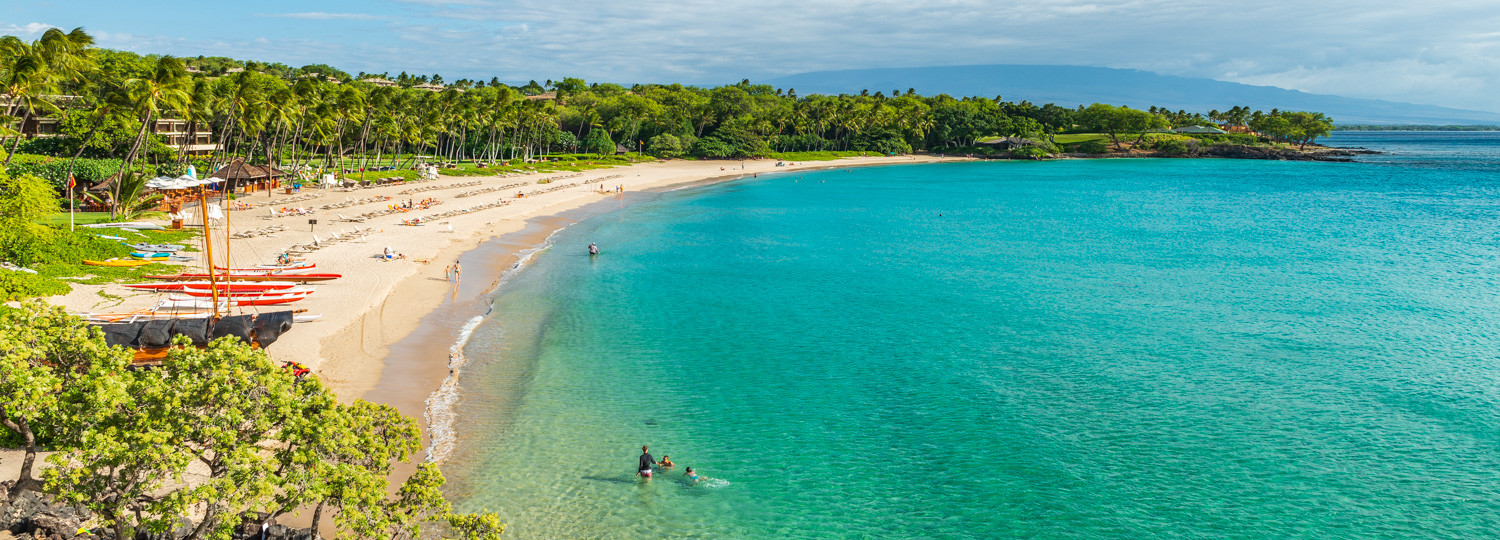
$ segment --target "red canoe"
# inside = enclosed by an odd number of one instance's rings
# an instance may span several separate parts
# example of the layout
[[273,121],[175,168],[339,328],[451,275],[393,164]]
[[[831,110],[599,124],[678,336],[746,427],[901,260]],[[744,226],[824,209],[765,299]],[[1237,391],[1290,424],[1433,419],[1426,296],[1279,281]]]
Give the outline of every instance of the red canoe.
[[[244,298],[265,298],[281,296],[305,296],[311,294],[314,290],[309,287],[292,287],[294,288],[254,291],[219,291],[218,296],[225,298],[239,299]],[[190,296],[202,298],[210,298],[215,295],[209,287],[203,287],[189,286],[177,291]]]
[[[287,289],[298,285],[298,283],[287,281],[267,281],[250,283],[238,282],[218,283],[217,288],[221,291],[259,291],[283,289]],[[182,281],[170,283],[157,283],[135,284],[125,285],[128,287],[137,289],[161,291],[179,291],[189,287],[207,289],[211,283],[207,281]]]
[[[340,278],[341,274],[277,274],[255,275],[225,275],[215,274],[215,279],[232,282],[262,282],[271,281],[306,282],[327,281]],[[209,276],[205,274],[191,273],[193,274],[165,275],[157,275],[145,276],[149,279],[168,281],[188,281],[207,280]]]

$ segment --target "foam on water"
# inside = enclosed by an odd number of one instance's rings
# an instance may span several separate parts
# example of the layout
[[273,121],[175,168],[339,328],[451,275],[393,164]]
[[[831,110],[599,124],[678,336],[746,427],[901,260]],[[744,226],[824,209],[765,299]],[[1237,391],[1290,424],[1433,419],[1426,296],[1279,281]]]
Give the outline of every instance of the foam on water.
[[[461,401],[460,378],[469,361],[464,351],[476,328],[495,310],[492,304],[484,314],[471,318],[461,327],[458,337],[451,346],[448,364],[449,374],[438,388],[425,401],[425,417],[427,421],[430,443],[427,449],[428,462],[440,463],[450,456],[457,439],[455,406]],[[525,267],[538,254],[550,247],[553,238],[569,226],[564,226],[549,234],[542,244],[522,251],[515,264],[502,273],[494,288],[498,290],[512,275]]]

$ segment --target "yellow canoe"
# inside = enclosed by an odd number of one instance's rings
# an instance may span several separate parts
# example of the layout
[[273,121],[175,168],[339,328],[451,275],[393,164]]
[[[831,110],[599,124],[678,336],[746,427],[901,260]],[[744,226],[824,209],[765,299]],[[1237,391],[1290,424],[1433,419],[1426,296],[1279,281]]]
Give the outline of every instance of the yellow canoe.
[[150,261],[142,260],[111,260],[101,261],[85,260],[82,262],[86,265],[120,267],[132,267],[146,265],[151,263]]

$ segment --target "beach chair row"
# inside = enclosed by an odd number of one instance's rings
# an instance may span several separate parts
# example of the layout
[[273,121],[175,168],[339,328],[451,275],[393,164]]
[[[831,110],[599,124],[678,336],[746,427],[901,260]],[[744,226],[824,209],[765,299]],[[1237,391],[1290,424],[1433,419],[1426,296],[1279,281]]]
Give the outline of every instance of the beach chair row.
[[413,225],[424,224],[431,221],[480,211],[499,207],[507,205],[512,202],[508,200],[502,199],[493,203],[489,203],[470,207],[463,208],[416,218],[412,220],[403,220],[405,224]]
[[284,251],[290,254],[303,254],[321,249],[345,242],[358,242],[367,240],[369,234],[374,230],[373,226],[362,229],[357,227],[352,231],[348,230],[332,233],[328,239],[322,239],[314,234],[312,242],[307,244],[298,244],[288,247]]
[[278,224],[245,231],[238,232],[233,234],[231,238],[240,239],[245,239],[274,234],[286,230],[285,226]]
[[610,180],[615,179],[622,178],[625,176],[622,174],[614,174],[598,178],[587,180],[582,183],[586,185],[591,184],[600,183],[606,180]]
[[506,190],[527,185],[527,182],[518,182],[504,185],[478,189],[458,193],[453,196],[456,198],[463,198],[502,190]]
[[466,182],[442,185],[426,186],[400,191],[399,194],[412,194],[430,191],[450,189],[480,185],[482,181]]

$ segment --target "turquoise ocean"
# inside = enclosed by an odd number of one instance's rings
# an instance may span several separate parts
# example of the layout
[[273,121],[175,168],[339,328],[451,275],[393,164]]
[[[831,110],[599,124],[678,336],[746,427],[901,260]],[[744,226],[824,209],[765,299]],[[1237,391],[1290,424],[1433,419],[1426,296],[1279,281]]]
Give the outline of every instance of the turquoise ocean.
[[[640,195],[558,232],[496,290],[491,313],[471,326],[452,422],[436,427],[457,508],[498,510],[511,536],[525,538],[829,538],[1148,537],[1471,538],[1500,535],[1500,133],[1339,133],[1328,142],[1387,151],[1349,164],[1227,160],[1085,160],[930,164],[776,174]],[[646,484],[632,477],[641,445],[679,465]],[[680,475],[686,465],[705,478],[694,486]]]

